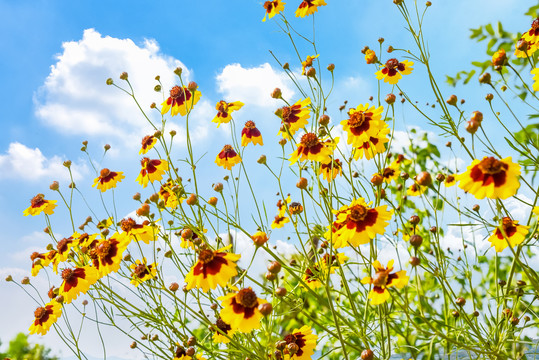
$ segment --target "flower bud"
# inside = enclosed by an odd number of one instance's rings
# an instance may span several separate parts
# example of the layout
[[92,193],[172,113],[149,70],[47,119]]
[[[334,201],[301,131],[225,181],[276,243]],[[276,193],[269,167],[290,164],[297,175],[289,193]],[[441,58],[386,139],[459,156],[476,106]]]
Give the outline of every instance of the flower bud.
[[383,182],[383,178],[380,174],[376,173],[372,175],[371,182],[374,186],[380,186]]
[[518,317],[512,317],[511,320],[511,325],[515,326],[519,324],[520,321]]
[[195,194],[191,194],[189,198],[186,201],[187,204],[191,206],[196,205],[198,201],[197,196]]
[[417,225],[420,221],[420,217],[417,215],[413,215],[409,218],[409,222],[413,225]]
[[479,111],[474,111],[471,116],[470,121],[473,121],[479,123],[480,125],[483,120],[483,114]]
[[177,67],[174,71],[174,72],[177,76],[181,76],[183,69],[181,67]]
[[55,181],[49,186],[50,190],[57,191],[59,188],[59,182],[57,181]]
[[179,284],[175,282],[174,282],[170,284],[169,289],[170,291],[175,292],[179,289]]
[[303,190],[307,188],[308,184],[308,180],[305,178],[301,177],[296,184],[296,187]]
[[278,287],[275,291],[276,295],[277,295],[281,297],[285,296],[287,294],[287,290],[283,287]]
[[432,183],[432,178],[429,172],[425,171],[422,172],[416,176],[416,180],[419,185],[424,186],[430,186]]
[[378,60],[376,54],[373,50],[367,49],[365,52],[365,60],[367,64],[373,64],[377,62]]
[[299,346],[295,343],[291,343],[287,345],[287,347],[288,351],[291,356],[295,355],[299,350]]
[[374,359],[374,355],[373,351],[369,349],[366,349],[362,351],[361,356],[361,360],[372,360]]
[[258,247],[263,246],[268,240],[267,234],[263,232],[257,232],[251,237],[253,241],[254,244]]
[[414,247],[417,248],[422,245],[423,239],[420,235],[416,234],[415,234],[411,236],[409,242],[410,240],[410,244]]
[[281,264],[277,261],[274,261],[267,265],[267,267],[268,271],[274,274],[276,274],[280,272],[281,268]]
[[282,146],[286,145],[287,141],[287,140],[283,138],[281,139],[280,139],[278,143]]
[[106,84],[109,85],[113,85],[113,79],[111,78],[109,78],[106,80]]
[[427,1],[425,5],[427,6],[425,7],[429,7],[433,4],[432,3],[431,1]]
[[407,180],[409,178],[409,174],[407,172],[403,171],[400,173],[400,177],[404,180]]
[[327,70],[331,72],[333,72],[334,68],[335,70],[335,65],[332,63],[331,63],[327,66]]
[[396,98],[396,96],[394,94],[390,93],[391,94],[387,94],[385,98],[385,102],[389,105],[393,104],[395,102]]
[[458,318],[460,315],[458,311],[457,310],[453,310],[452,313],[451,313],[454,318]]
[[67,160],[63,162],[63,166],[67,167],[65,168],[70,168],[72,163],[70,160]]
[[198,89],[198,84],[196,82],[193,81],[189,82],[189,83],[187,87],[189,91],[193,92]]
[[454,106],[456,105],[458,100],[456,95],[451,95],[446,101],[447,104]]
[[529,44],[525,39],[521,38],[517,43],[516,45],[516,49],[522,51],[527,51],[528,49]]
[[[390,45],[387,49],[387,52],[390,53],[394,51],[394,48],[391,46]],[[399,0],[401,1],[403,0]],[[395,0],[394,1],[395,3]]]
[[213,190],[217,192],[221,192],[223,189],[223,185],[222,183],[218,183],[213,186]]
[[156,92],[160,92],[162,90],[161,85],[157,84],[159,85],[155,85],[154,87],[154,91]]
[[261,155],[257,161],[257,163],[262,164],[266,164],[266,160],[267,160],[265,155]]
[[120,79],[123,80],[127,80],[128,78],[128,73],[126,72],[122,72],[120,75]]
[[137,193],[133,195],[133,200],[138,201],[140,201],[141,197],[141,194],[137,192]]
[[275,274],[268,271],[267,273],[266,271],[265,278],[269,281],[274,281],[276,279],[276,275]]
[[153,102],[150,104],[150,108],[152,109],[156,108],[156,104],[157,103]]
[[283,64],[282,68],[285,70],[289,70],[289,63],[287,62]]
[[491,76],[488,72],[483,74],[479,77],[479,82],[482,84],[491,84]]
[[13,281],[12,275],[7,275],[5,279],[6,282],[10,282]]
[[460,297],[456,299],[456,304],[461,307],[462,307],[466,304],[466,300],[464,298]]
[[210,197],[208,201],[209,204],[213,206],[216,206],[218,202],[218,199],[215,197]]
[[307,70],[306,75],[309,77],[315,77],[316,75],[316,70],[312,67]]
[[324,114],[325,115],[320,116],[319,121],[319,125],[323,126],[327,126],[329,124],[330,118],[328,115]]
[[140,208],[136,210],[137,217],[138,216],[149,216],[150,212],[150,208],[149,204],[143,203]]
[[21,280],[21,284],[26,285],[30,283],[30,281],[29,277],[25,277]]
[[412,266],[415,267],[419,265],[420,265],[420,259],[418,257],[412,256],[409,261]]
[[258,306],[258,309],[263,316],[267,316],[271,313],[273,309],[271,304],[269,303],[263,303]]
[[470,120],[466,122],[466,124],[465,128],[467,132],[471,134],[475,134],[479,128],[480,127],[480,123]]
[[135,349],[137,346],[137,344],[134,340],[130,346],[131,349]]
[[440,173],[438,175],[437,173],[436,180],[439,182],[443,182],[445,179],[445,175]]
[[276,99],[280,99],[282,97],[282,93],[280,88],[276,88],[272,91],[271,96],[272,98]]
[[195,353],[195,349],[193,347],[189,347],[186,351],[186,355],[190,357],[192,357]]

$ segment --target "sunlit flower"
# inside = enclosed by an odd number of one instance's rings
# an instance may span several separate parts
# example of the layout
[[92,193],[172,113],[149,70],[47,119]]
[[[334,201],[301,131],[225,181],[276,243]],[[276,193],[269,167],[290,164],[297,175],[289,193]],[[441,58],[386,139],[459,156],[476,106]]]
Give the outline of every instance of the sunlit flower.
[[142,260],[138,260],[133,264],[130,265],[130,269],[132,270],[130,283],[138,287],[142,283],[148,280],[155,278],[157,274],[157,263],[153,263],[148,265],[145,256]]
[[366,141],[361,145],[353,149],[353,155],[355,160],[358,160],[360,158],[364,158],[368,160],[372,159],[377,154],[385,152],[386,148],[385,144],[389,142],[388,134],[391,132],[388,126],[384,121],[382,127],[378,132],[376,136],[372,136]]
[[227,295],[218,298],[218,300],[222,300],[222,308],[220,315],[224,322],[230,324],[231,328],[239,331],[243,333],[247,333],[260,327],[260,321],[263,316],[259,310],[258,306],[267,302],[267,301],[258,298],[255,292],[249,286],[248,288],[244,288],[235,293],[231,293]]
[[218,285],[224,287],[231,278],[237,275],[237,269],[236,262],[240,259],[241,255],[225,252],[230,249],[232,245],[228,246],[215,251],[208,249],[201,250],[198,255],[198,260],[185,277],[185,281],[187,284],[187,289],[198,288],[207,293],[209,289],[216,289]]
[[488,240],[492,244],[490,245],[495,247],[496,252],[500,252],[509,246],[513,248],[523,242],[525,238],[528,233],[529,227],[523,225],[519,225],[518,222],[508,217],[503,217],[499,226],[495,230]]
[[173,181],[169,181],[163,184],[162,184],[158,193],[161,200],[163,200],[165,207],[170,207],[168,208],[174,209],[184,200],[185,196],[184,196],[182,187],[178,185],[174,185]]
[[130,217],[120,220],[120,227],[126,236],[131,239],[138,241],[142,241],[147,244],[148,244],[152,241],[156,240],[156,238],[158,231],[155,225],[151,225],[148,220],[144,220],[142,224],[137,224],[135,220]]
[[112,217],[110,217],[99,221],[96,225],[96,227],[100,230],[106,229],[110,228],[113,224]]
[[447,175],[444,181],[445,188],[446,187],[450,187],[456,184],[456,180],[455,175],[451,174]]
[[140,184],[145,188],[148,184],[148,182],[160,181],[162,179],[163,175],[169,168],[168,162],[166,160],[158,159],[151,160],[146,157],[141,160],[141,164],[142,168],[136,180]]
[[399,165],[395,159],[388,167],[384,168],[384,169],[381,175],[386,183],[390,183],[395,180],[395,181],[398,179],[399,175],[399,169],[400,171]]
[[310,97],[303,100],[299,100],[291,106],[285,106],[279,109],[277,113],[278,113],[282,120],[282,125],[280,130],[278,134],[283,136],[283,138],[290,139],[295,133],[298,130],[305,127],[308,123],[307,119],[311,118],[310,117],[310,112],[308,107],[311,103]]
[[231,145],[225,145],[222,150],[217,156],[215,162],[217,165],[223,167],[228,170],[231,170],[233,166],[240,163],[242,160],[238,153],[235,151]]
[[382,304],[388,300],[390,296],[388,288],[391,287],[395,287],[402,289],[408,282],[409,278],[406,274],[405,269],[392,274],[393,268],[394,260],[389,261],[387,268],[383,267],[377,259],[372,263],[375,270],[375,277],[364,277],[361,282],[364,284],[372,284],[373,286],[367,298],[371,299],[371,305],[377,305]]
[[116,233],[109,238],[100,240],[90,249],[89,254],[92,260],[94,267],[98,270],[101,277],[108,275],[109,273],[117,271],[119,269],[123,254],[129,243],[129,239],[125,233],[120,234]]
[[340,160],[338,158],[327,163],[322,163],[320,166],[320,174],[322,174],[323,178],[329,182],[336,178],[337,176],[342,175],[342,164]]
[[520,174],[520,165],[516,164],[511,161],[511,157],[499,160],[494,157],[485,157],[481,160],[474,160],[465,173],[455,175],[461,189],[472,194],[478,199],[482,199],[486,197],[493,199],[505,199],[511,196],[515,195],[520,185],[518,177]]
[[230,342],[230,339],[226,336],[224,335],[228,335],[230,338],[236,331],[232,329],[230,325],[226,323],[220,318],[219,317],[214,325],[216,329],[216,330],[213,336],[213,341],[217,343],[222,343],[224,344]]
[[94,179],[93,187],[97,186],[97,189],[101,190],[102,193],[109,189],[116,187],[116,184],[126,177],[120,172],[115,172],[111,171],[107,168],[105,168],[100,171],[100,175]]
[[297,215],[303,212],[304,209],[301,203],[297,202],[291,202],[289,206],[289,210],[290,214],[295,215]]
[[495,52],[492,57],[492,64],[495,68],[504,66],[505,65],[506,65],[508,60],[507,57],[505,50],[502,48]]
[[140,154],[146,154],[149,150],[153,148],[153,147],[157,141],[157,139],[155,136],[151,135],[146,135],[142,140],[141,145],[142,145],[140,150],[139,153]]
[[45,335],[53,324],[55,323],[62,313],[62,307],[59,303],[53,300],[47,304],[43,307],[39,307],[35,310],[34,315],[35,317],[33,322],[29,329],[29,334],[36,334]]
[[174,86],[170,91],[170,97],[166,101],[162,103],[162,107],[161,112],[164,116],[170,109],[171,111],[171,117],[179,114],[184,117],[199,100],[201,96],[200,91],[196,90],[193,92],[186,87]]
[[290,202],[291,204],[291,199],[289,195],[284,201],[280,199],[277,203],[278,213],[275,217],[274,221],[272,223],[272,228],[282,228],[285,224],[289,222],[291,220],[286,216],[287,210],[287,206]]
[[266,12],[262,21],[265,22],[267,18],[271,19],[273,17],[277,14],[284,10],[284,5],[287,3],[285,3],[280,0],[274,0],[272,1],[264,1],[266,2],[262,5],[266,11]]
[[282,228],[286,223],[290,222],[290,219],[288,217],[280,215],[276,215],[271,225],[272,228]]
[[323,163],[327,163],[331,161],[331,156],[338,140],[336,137],[335,142],[329,140],[322,142],[315,133],[307,133],[302,136],[300,141],[297,145],[297,150],[290,155],[290,161],[291,165],[298,161],[303,161],[307,160],[316,161]]
[[381,115],[383,111],[382,105],[377,108],[368,104],[363,105],[361,104],[355,109],[353,108],[349,109],[348,113],[349,119],[342,121],[343,130],[347,132],[347,143],[352,145],[354,147],[359,148],[364,146],[365,142],[369,142],[373,138],[380,136],[380,131],[387,126],[381,119]]
[[420,196],[429,188],[426,186],[422,186],[416,183],[413,183],[412,185],[408,187],[406,194],[409,196]]
[[536,68],[531,71],[532,76],[533,75],[533,80],[534,82],[532,86],[533,90],[534,91],[539,91],[539,68]]
[[263,245],[269,240],[267,235],[265,232],[261,231],[258,231],[252,235],[251,238],[256,246],[261,246]]
[[[388,211],[386,205],[370,208],[363,198],[355,199],[349,206],[343,206],[339,211],[334,211],[336,219],[331,228],[333,233],[332,238],[335,248],[340,248],[348,245],[357,246],[368,243],[378,234],[383,235],[387,226],[392,216],[392,211]],[[329,232],[325,235],[329,238],[332,235]]]
[[218,124],[217,127],[218,127],[223,123],[229,123],[232,118],[231,113],[234,111],[241,109],[245,104],[239,101],[228,103],[222,100],[216,104],[216,109],[219,111],[212,121],[213,122]]
[[302,74],[300,75],[305,75],[307,69],[313,66],[313,60],[319,57],[319,54],[312,56],[308,55],[305,61],[302,61]]
[[523,39],[530,43],[537,43],[539,40],[539,17],[532,22],[531,27],[528,31],[525,32],[522,36]]
[[317,263],[312,266],[307,268],[303,276],[303,281],[308,287],[312,289],[316,289],[323,286],[322,279],[326,280],[328,273],[332,275],[339,266],[339,264],[343,264],[348,258],[345,254],[341,253],[337,253],[336,255],[325,254]]
[[[286,342],[286,346],[283,351],[284,356],[284,360],[310,360],[312,356],[316,347],[317,335],[312,333],[312,329],[306,325],[299,329],[295,329],[289,334],[285,336],[283,340]],[[298,348],[297,352],[291,355],[289,351],[288,345],[295,344]]]
[[369,49],[368,48],[365,52],[365,60],[367,64],[373,64],[377,62],[378,60],[376,54],[373,50]]
[[246,146],[251,142],[255,145],[260,144],[258,145],[263,145],[263,142],[262,137],[260,132],[256,127],[255,123],[250,120],[246,122],[241,134],[242,136],[241,146]]
[[61,274],[63,281],[59,288],[59,295],[63,296],[65,305],[69,303],[77,298],[79,294],[87,292],[92,284],[98,281],[98,272],[94,267],[88,266],[76,268],[67,268],[63,270]]
[[318,6],[323,6],[327,5],[325,1],[323,0],[303,0],[296,11],[295,14],[296,17],[304,17],[313,14],[318,11]]
[[54,272],[57,273],[58,264],[67,260],[70,254],[72,248],[79,245],[78,241],[80,236],[76,231],[73,235],[67,238],[63,238],[57,242],[56,246],[56,250],[54,256],[51,260],[53,267]]
[[23,212],[24,216],[32,215],[33,216],[39,215],[42,211],[43,212],[48,215],[52,215],[54,213],[53,209],[57,206],[56,204],[57,200],[45,200],[43,194],[38,194],[31,199],[31,205]]
[[520,38],[517,42],[516,47],[514,54],[516,57],[523,58],[529,57],[533,55],[539,48],[537,40],[529,40],[531,39],[526,40],[525,35],[527,34],[524,34],[524,36]]
[[407,75],[411,73],[413,69],[412,67],[413,63],[407,60],[400,62],[395,58],[393,58],[388,60],[382,68],[378,71],[375,74],[378,80],[382,79],[386,82],[393,85],[397,84],[402,77],[402,75]]
[[30,257],[30,258],[32,262],[31,273],[32,276],[37,276],[37,275],[42,268],[47,267],[50,263],[52,259],[52,258],[47,257],[48,253],[45,253],[33,252]]

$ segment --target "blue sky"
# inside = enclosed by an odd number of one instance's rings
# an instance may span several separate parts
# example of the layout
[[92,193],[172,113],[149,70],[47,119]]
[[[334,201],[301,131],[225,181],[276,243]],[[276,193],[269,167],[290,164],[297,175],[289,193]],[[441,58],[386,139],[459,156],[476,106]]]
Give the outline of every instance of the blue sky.
[[[128,199],[138,188],[134,181],[139,168],[138,148],[140,140],[149,130],[131,100],[114,88],[105,86],[106,78],[111,77],[119,84],[118,74],[126,69],[146,108],[153,101],[159,102],[159,95],[153,92],[154,76],[160,74],[163,82],[170,86],[174,80],[172,70],[181,63],[188,78],[198,82],[203,95],[194,117],[198,152],[207,154],[207,161],[212,163],[227,133],[211,124],[215,103],[222,99],[246,102],[246,107],[237,114],[238,124],[250,119],[256,120],[267,144],[272,142],[279,126],[273,112],[279,105],[267,96],[276,85],[282,87],[286,96],[297,95],[271,56],[269,50],[296,69],[300,66],[291,52],[291,47],[273,21],[261,22],[264,12],[260,1],[118,1],[58,1],[0,0],[0,74],[3,82],[0,88],[1,122],[4,136],[0,137],[0,227],[0,275],[11,273],[19,279],[29,271],[29,251],[46,245],[43,218],[23,218],[22,212],[36,193],[43,192],[50,198],[57,198],[47,188],[54,179],[65,188],[68,182],[61,161],[68,159],[73,161],[77,184],[87,194],[90,202],[97,202],[96,192],[89,188],[95,176],[79,150],[82,141],[88,139],[93,157],[100,160],[102,146],[107,143],[113,147],[102,165],[124,171],[128,177],[117,195]],[[360,51],[365,44],[377,50],[379,36],[386,38],[385,46],[412,48],[400,15],[390,0],[364,0],[360,1],[331,1],[316,14],[317,39],[322,69],[329,63],[336,63],[336,89],[329,111],[338,117],[337,107],[346,99],[352,107],[365,102],[377,89],[372,67],[366,65]],[[441,84],[445,75],[469,67],[469,59],[485,60],[484,47],[468,39],[468,29],[500,19],[509,31],[525,31],[531,22],[521,14],[535,1],[527,0],[503,0],[449,1],[433,1],[425,25],[435,71]],[[6,341],[19,331],[26,331],[30,323],[34,306],[22,291],[2,281],[0,291],[11,295],[0,297],[0,307],[14,309],[0,314],[0,323],[12,325],[0,328],[0,339]],[[424,71],[416,65],[415,75],[402,84],[421,102],[433,101],[423,96]],[[487,91],[474,84],[459,90],[446,89],[446,95],[455,92],[469,103],[480,103]],[[207,187],[227,174],[213,165],[201,170]],[[431,130],[417,114],[405,108],[401,130],[409,124]],[[312,27],[312,18],[291,22],[302,32],[310,33]],[[257,148],[247,155],[252,163],[261,154],[271,150]],[[289,0],[285,12],[291,19],[296,1]],[[48,337],[41,340],[58,350],[63,348]],[[124,213],[134,210],[130,200],[122,205]],[[302,55],[314,55],[308,47],[300,43]],[[87,215],[82,211],[80,217],[81,222]],[[59,231],[65,231],[58,219]],[[260,173],[256,180],[264,181]]]

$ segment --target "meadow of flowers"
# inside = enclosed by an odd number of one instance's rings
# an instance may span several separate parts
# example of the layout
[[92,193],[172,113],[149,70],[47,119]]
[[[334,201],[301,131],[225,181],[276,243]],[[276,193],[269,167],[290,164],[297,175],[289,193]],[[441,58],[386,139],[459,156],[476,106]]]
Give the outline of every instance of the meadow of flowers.
[[[443,94],[431,70],[430,55],[422,23],[431,5],[407,0],[388,2],[388,11],[398,11],[416,47],[412,49],[387,48],[382,38],[377,49],[364,48],[360,66],[370,66],[379,93],[360,104],[345,104],[330,116],[326,105],[333,92],[335,65],[323,63],[329,56],[318,53],[314,35],[296,32],[295,24],[324,16],[325,0],[265,1],[259,10],[263,22],[276,22],[297,58],[297,65],[275,59],[297,88],[298,97],[286,99],[278,87],[268,96],[282,103],[275,111],[275,133],[262,133],[253,120],[238,124],[233,117],[245,106],[241,99],[224,99],[215,104],[214,126],[229,125],[230,132],[211,159],[229,175],[216,178],[212,188],[201,188],[197,170],[205,166],[190,133],[190,115],[205,92],[194,81],[186,82],[179,67],[175,70],[177,85],[165,89],[156,75],[155,91],[163,95],[163,102],[149,104],[135,95],[127,73],[103,80],[140,104],[140,116],[148,119],[148,134],[140,140],[140,172],[136,179],[127,179],[121,169],[97,168],[84,141],[82,148],[95,172],[94,189],[79,189],[53,182],[49,191],[35,195],[23,215],[45,217],[50,244],[31,254],[31,275],[47,277],[51,286],[47,294],[37,292],[31,335],[57,331],[79,360],[86,357],[79,341],[82,327],[113,326],[131,341],[133,356],[154,359],[272,359],[277,360],[414,358],[530,359],[539,322],[539,289],[538,248],[539,187],[536,176],[539,165],[539,136],[537,118],[539,70],[536,66],[539,43],[539,18],[533,17],[514,37],[508,33],[499,48],[489,48],[491,59],[479,65],[484,98],[477,108],[470,108],[455,95]],[[399,101],[405,103],[448,142],[444,150],[423,138],[399,154],[392,150],[399,113],[394,110]],[[72,211],[73,201],[84,201],[84,192],[112,193],[126,181],[137,181],[141,190],[130,199],[101,196],[105,209],[88,214]],[[237,265],[242,256],[234,239],[247,236],[268,261],[266,274],[250,270],[257,258],[247,259],[248,267]],[[427,113],[407,92],[406,82],[420,68],[426,72],[424,88],[436,102]],[[297,251],[284,255],[271,239],[276,230],[285,232]],[[251,149],[278,142],[280,151],[267,153],[254,162],[243,161]],[[440,160],[442,150],[464,160],[458,172]],[[73,234],[62,239],[55,235],[55,223],[70,223]],[[116,214],[117,202],[134,202],[132,215]],[[171,155],[179,136],[188,144],[180,159]],[[258,196],[260,187],[271,187],[278,196],[278,202]],[[482,249],[469,234],[486,232],[487,249]],[[525,217],[515,217],[508,208],[508,201],[517,202]],[[451,227],[459,230],[451,248],[443,241]],[[534,114],[527,118],[511,111],[514,102]],[[67,206],[71,218],[54,218],[58,206]],[[249,180],[255,171],[267,175],[265,184]],[[307,42],[312,50],[305,54],[298,52],[296,42]],[[185,125],[185,134],[169,129],[173,122]],[[161,122],[152,121],[149,113],[158,111]],[[494,138],[484,127],[497,127]],[[25,278],[19,286],[28,286],[31,280]]]

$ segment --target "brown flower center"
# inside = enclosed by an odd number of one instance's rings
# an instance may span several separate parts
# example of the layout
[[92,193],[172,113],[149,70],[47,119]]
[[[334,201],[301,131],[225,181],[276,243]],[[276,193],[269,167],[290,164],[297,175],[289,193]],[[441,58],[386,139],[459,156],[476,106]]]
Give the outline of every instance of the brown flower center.
[[448,175],[446,178],[446,182],[449,183],[454,182],[455,178],[454,179],[454,175]]
[[502,222],[502,226],[505,232],[507,233],[507,230],[512,227],[513,227],[513,222],[511,218],[507,217],[503,217]]
[[73,242],[72,241],[72,240],[65,238],[64,238],[58,242],[57,245],[57,249],[59,253],[62,253],[68,250],[67,248],[69,243]]
[[495,158],[493,157],[486,157],[478,165],[480,169],[483,173],[489,174],[491,175],[496,174],[502,171],[503,163]]
[[256,306],[258,302],[258,299],[254,291],[250,288],[245,288],[241,290],[236,294],[236,301],[243,306],[247,308],[252,308]]
[[38,258],[40,257],[40,253],[37,252],[33,252],[30,257],[31,260],[33,261]]
[[373,278],[373,285],[376,286],[383,286],[387,284],[388,276],[388,272],[386,271],[379,271],[378,273],[377,271]]
[[213,260],[215,255],[213,251],[212,250],[204,249],[206,250],[202,250],[199,254],[199,258],[198,256],[199,261],[201,261],[206,264],[212,261]]
[[141,165],[144,169],[146,166],[150,161],[150,159],[146,157],[145,157],[141,159]]
[[105,178],[109,176],[110,174],[110,170],[107,168],[105,168],[100,171],[100,176],[101,178]]
[[184,348],[182,347],[178,347],[175,352],[175,357],[179,358],[186,355],[186,352]]
[[47,314],[47,310],[43,307],[40,307],[36,309],[34,313],[36,319],[40,320]]
[[61,276],[65,281],[69,281],[72,277],[74,274],[73,270],[69,268],[67,268],[62,271]]
[[273,7],[273,2],[271,1],[266,1],[263,6],[264,6],[264,7],[268,13],[270,13]]
[[395,69],[399,65],[399,61],[395,58],[392,58],[387,61],[385,65],[388,69]]
[[230,145],[226,145],[223,147],[223,151],[226,153],[232,152],[233,151],[233,147]]
[[307,133],[301,137],[301,144],[308,148],[313,147],[319,144],[319,140],[316,134],[314,133]]
[[126,219],[122,219],[120,223],[120,225],[121,229],[125,232],[129,232],[136,224],[135,220],[131,219],[133,218],[128,218]]
[[186,91],[178,86],[174,86],[170,91],[170,97],[174,98],[172,99],[183,98],[184,96],[184,91]]
[[103,258],[107,257],[111,249],[111,245],[110,241],[106,240],[105,240],[97,246],[96,251],[97,256],[101,258]]
[[33,207],[37,207],[41,206],[44,202],[44,195],[42,194],[37,194],[36,196],[31,199],[31,206]]
[[145,264],[141,264],[143,263],[139,264],[134,268],[133,275],[138,278],[142,278],[147,274],[149,273],[148,268],[150,267]]
[[395,170],[389,167],[385,168],[383,172],[383,176],[384,178],[388,178],[394,175],[395,174]]
[[285,340],[287,344],[296,343],[297,339],[295,335],[291,334],[289,334],[284,337],[284,342]]
[[534,29],[534,30],[539,28],[539,18],[538,18],[534,20],[531,25],[531,28]]
[[254,129],[256,127],[254,122],[250,120],[245,123],[245,128],[250,129]]
[[363,111],[358,111],[360,112],[355,112],[350,115],[350,119],[348,121],[348,125],[353,128],[360,127],[365,121],[365,115]]
[[350,219],[353,221],[361,221],[365,219],[368,213],[368,211],[366,207],[362,205],[356,205],[354,206],[353,206],[350,212]]
[[228,104],[224,101],[220,101],[218,109],[219,112],[223,113],[227,113],[228,111]]
[[141,143],[143,147],[144,148],[145,148],[151,145],[154,137],[150,135],[148,135],[143,138]]
[[281,108],[282,112],[282,117],[283,121],[288,122],[288,119],[292,112],[290,107],[286,106]]

